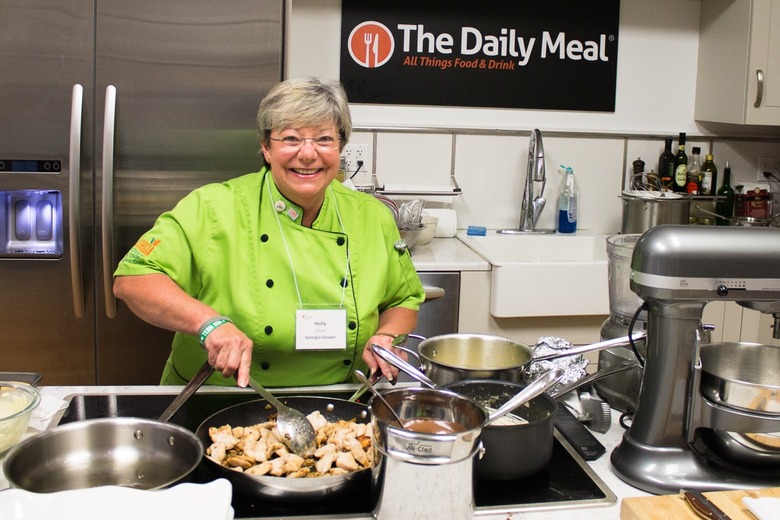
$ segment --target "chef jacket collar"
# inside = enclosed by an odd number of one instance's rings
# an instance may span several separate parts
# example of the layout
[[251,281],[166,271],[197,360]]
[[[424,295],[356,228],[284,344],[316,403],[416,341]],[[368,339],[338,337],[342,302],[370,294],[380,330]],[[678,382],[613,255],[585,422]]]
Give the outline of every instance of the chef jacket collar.
[[[265,173],[265,181],[270,184],[272,199],[271,204],[280,215],[284,215],[286,219],[293,221],[302,226],[303,211],[302,207],[286,198],[278,189],[273,179],[270,169],[267,169]],[[331,190],[327,188],[322,205],[316,218],[312,223],[312,228],[316,229],[322,217],[328,213],[331,203]]]

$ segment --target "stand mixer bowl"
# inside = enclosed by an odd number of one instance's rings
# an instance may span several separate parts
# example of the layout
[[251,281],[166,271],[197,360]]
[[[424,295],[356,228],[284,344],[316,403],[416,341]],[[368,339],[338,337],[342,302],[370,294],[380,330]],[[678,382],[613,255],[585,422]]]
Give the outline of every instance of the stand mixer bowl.
[[[775,370],[780,362],[780,347],[755,343],[739,342],[708,343],[701,346],[700,357],[702,364],[701,392],[704,397],[714,403],[734,409],[780,416],[780,381]],[[701,440],[721,463],[746,468],[752,468],[761,473],[772,472],[776,474],[780,473],[780,433],[748,433],[710,430],[701,432]]]

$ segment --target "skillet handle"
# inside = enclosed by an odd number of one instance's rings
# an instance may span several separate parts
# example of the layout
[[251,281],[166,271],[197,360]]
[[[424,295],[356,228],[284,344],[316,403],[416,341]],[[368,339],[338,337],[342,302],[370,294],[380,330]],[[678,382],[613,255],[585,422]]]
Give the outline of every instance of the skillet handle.
[[157,419],[162,422],[167,422],[179,409],[188,399],[193,394],[194,394],[211,375],[216,369],[206,361],[195,375],[187,384],[180,393],[174,400],[162,413]]

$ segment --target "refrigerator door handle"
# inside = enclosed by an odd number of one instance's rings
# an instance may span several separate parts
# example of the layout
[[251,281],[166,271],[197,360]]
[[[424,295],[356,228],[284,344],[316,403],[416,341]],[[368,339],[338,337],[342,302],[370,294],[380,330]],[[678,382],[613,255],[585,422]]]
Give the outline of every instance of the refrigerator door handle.
[[85,313],[84,292],[82,273],[80,224],[81,226],[80,195],[81,156],[81,139],[83,103],[83,87],[79,84],[74,84],[72,90],[69,153],[69,214],[68,221],[70,233],[69,239],[72,293],[74,308],[74,313],[77,318],[83,318]]
[[113,319],[116,315],[116,301],[112,291],[113,279],[113,208],[114,204],[113,193],[114,168],[113,164],[114,156],[114,143],[116,100],[116,87],[112,85],[107,85],[106,90],[104,120],[102,174],[102,206],[101,213],[102,235],[102,253],[103,281],[106,316]]

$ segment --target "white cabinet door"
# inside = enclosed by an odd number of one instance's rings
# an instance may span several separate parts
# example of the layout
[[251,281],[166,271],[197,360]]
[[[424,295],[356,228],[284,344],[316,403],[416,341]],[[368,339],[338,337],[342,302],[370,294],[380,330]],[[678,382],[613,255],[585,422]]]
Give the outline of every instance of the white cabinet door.
[[702,0],[701,5],[700,33],[695,115],[696,120],[743,124],[780,125],[780,0]]

